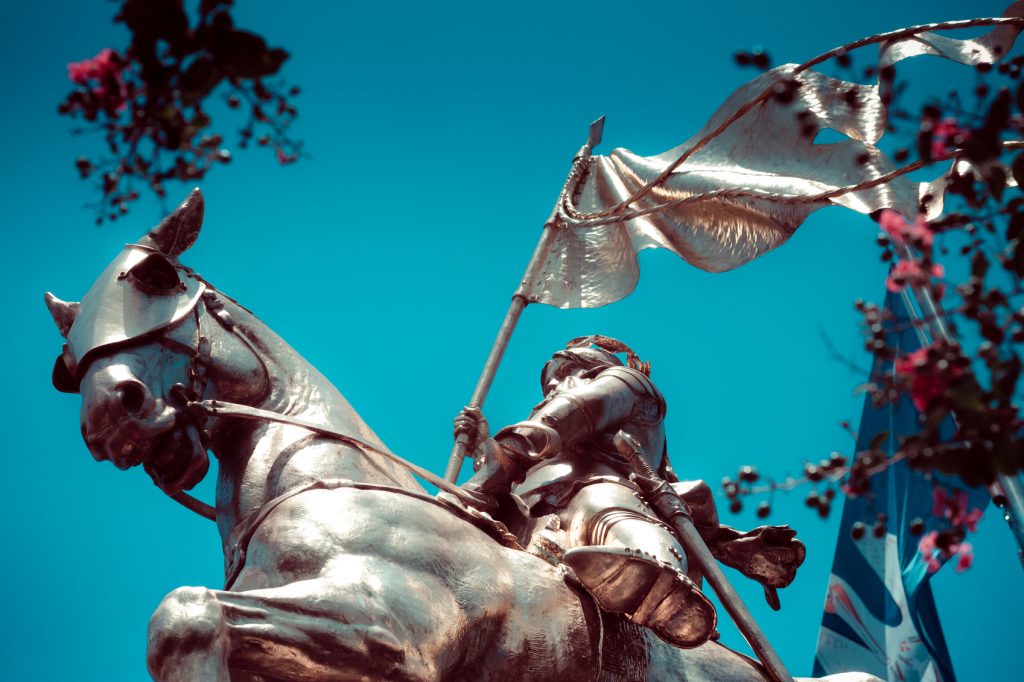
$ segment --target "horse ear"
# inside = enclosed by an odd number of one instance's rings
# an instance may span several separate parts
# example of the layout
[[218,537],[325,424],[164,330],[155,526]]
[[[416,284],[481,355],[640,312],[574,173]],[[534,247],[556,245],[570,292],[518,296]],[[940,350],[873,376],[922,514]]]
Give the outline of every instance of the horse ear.
[[204,213],[204,198],[199,188],[195,188],[177,209],[139,241],[140,244],[154,247],[166,255],[176,258],[187,249],[196,241],[202,224]]
[[46,304],[62,336],[67,337],[72,325],[74,322],[80,308],[80,303],[63,301],[55,296],[50,292],[46,292],[44,298]]
[[68,368],[63,354],[57,356],[52,373],[52,381],[55,388],[59,391],[65,393],[79,393],[79,384]]

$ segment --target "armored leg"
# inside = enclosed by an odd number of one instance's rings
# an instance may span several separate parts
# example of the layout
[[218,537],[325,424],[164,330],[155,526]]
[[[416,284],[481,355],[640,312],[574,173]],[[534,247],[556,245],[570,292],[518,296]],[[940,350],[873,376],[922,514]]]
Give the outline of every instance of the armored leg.
[[631,488],[616,483],[602,482],[583,487],[561,513],[573,548],[566,552],[564,559],[603,608],[607,611],[624,614],[638,624],[648,627],[666,641],[679,647],[695,647],[706,641],[714,631],[716,616],[713,606],[687,576],[685,554],[673,535],[633,493]]

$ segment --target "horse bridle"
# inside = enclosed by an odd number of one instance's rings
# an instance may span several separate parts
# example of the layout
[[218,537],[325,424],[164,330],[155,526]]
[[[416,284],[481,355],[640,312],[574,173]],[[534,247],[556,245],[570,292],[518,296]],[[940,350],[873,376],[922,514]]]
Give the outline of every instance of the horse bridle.
[[[203,328],[204,312],[243,344],[256,357],[269,384],[270,373],[265,358],[253,342],[239,327],[220,297],[232,300],[195,272],[175,259],[167,259],[169,266],[195,281],[188,296],[194,297],[189,305],[166,311],[169,315],[161,324],[159,320],[134,336],[115,326],[112,334],[108,325],[100,336],[86,332],[83,341],[76,348],[71,338],[55,364],[54,383],[59,390],[76,393],[85,369],[100,349],[106,352],[145,339],[156,338],[158,343],[186,348],[190,357],[186,370],[187,386],[179,383],[171,387],[167,397],[170,404],[192,421],[175,425],[196,429],[202,446],[208,450],[210,437],[204,421],[212,417],[229,417],[279,423],[299,427],[323,437],[345,443],[358,449],[365,455],[376,455],[395,463],[465,503],[473,503],[474,499],[463,490],[425,469],[385,449],[324,426],[272,411],[220,400],[203,400],[208,382],[208,370],[213,360],[211,340]],[[190,290],[182,283],[167,290],[151,291],[133,276],[135,268],[145,261],[140,261],[116,276],[118,282],[128,279],[142,294],[166,293],[180,298]],[[190,510],[210,520],[216,520],[216,509],[181,490],[169,496]],[[189,316],[194,320],[195,328],[191,340],[187,342],[168,336],[168,331],[177,329]],[[129,249],[167,257],[157,249],[141,244],[128,244]],[[65,362],[69,356],[74,363]]]
[[[473,504],[476,500],[456,485],[390,451],[325,426],[272,411],[230,401],[202,399],[208,383],[207,371],[212,361],[212,349],[210,339],[202,333],[202,316],[198,303],[193,312],[196,327],[190,362],[187,371],[190,387],[179,385],[171,388],[171,398],[195,418],[204,447],[208,446],[209,434],[204,427],[204,420],[213,417],[228,417],[284,424],[301,428],[321,436],[355,447],[366,455],[377,455],[401,466],[417,476],[466,503]],[[219,292],[208,283],[201,296],[202,308],[226,330],[241,341],[260,362],[262,370],[269,380],[269,371],[261,354],[250,339],[243,333],[218,296]],[[216,520],[215,508],[182,491],[169,496],[192,511],[212,520]]]

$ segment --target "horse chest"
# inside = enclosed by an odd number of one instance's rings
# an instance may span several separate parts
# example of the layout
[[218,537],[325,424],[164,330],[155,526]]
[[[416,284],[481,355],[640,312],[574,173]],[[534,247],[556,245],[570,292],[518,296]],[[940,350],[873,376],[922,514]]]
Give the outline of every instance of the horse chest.
[[316,518],[316,512],[300,494],[273,505],[258,516],[247,519],[240,532],[235,534],[233,546],[227,557],[229,564],[228,573],[237,572],[236,589],[253,589],[259,587],[269,587],[320,576],[340,551],[337,533]]

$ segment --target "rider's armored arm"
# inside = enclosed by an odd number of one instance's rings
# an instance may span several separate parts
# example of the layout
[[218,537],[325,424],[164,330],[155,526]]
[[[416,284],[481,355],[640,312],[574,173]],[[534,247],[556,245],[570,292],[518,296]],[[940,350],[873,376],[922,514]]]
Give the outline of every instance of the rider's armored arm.
[[720,523],[711,488],[704,481],[683,481],[672,484],[674,489],[690,508],[695,526],[716,560],[740,571],[747,576],[766,586],[780,588],[790,584],[805,555],[803,544],[794,538],[795,532],[785,526],[763,526],[744,533]]
[[690,509],[692,518],[696,527],[706,542],[710,545],[713,533],[720,528],[719,518],[712,491],[706,482],[699,480],[679,481],[671,484],[676,493],[685,501]]
[[494,438],[523,471],[536,463],[584,442],[596,434],[615,430],[631,421],[648,422],[663,419],[665,409],[664,400],[647,377],[636,371],[622,367],[613,367],[605,370],[588,383],[562,391],[535,411],[528,420],[505,427]]

